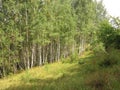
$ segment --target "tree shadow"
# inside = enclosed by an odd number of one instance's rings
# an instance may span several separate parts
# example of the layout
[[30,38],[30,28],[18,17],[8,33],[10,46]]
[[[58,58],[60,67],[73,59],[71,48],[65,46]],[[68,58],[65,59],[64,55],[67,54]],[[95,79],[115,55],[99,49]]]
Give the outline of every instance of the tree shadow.
[[[84,72],[83,67],[84,65],[85,67],[86,63],[88,63],[89,60],[93,58],[93,56],[87,56],[89,57],[81,58],[79,61],[79,62],[78,62],[70,68],[67,68],[65,73],[63,73],[58,77],[56,78],[52,77],[54,78],[41,79],[32,77],[28,82],[25,82],[21,80],[21,84],[17,86],[15,85],[13,85],[6,89],[4,90],[92,90],[90,89],[86,86],[85,87],[84,81],[84,77],[85,79],[84,74],[86,74],[82,72]],[[81,63],[82,60],[83,63]]]
[[[59,77],[55,79],[56,78],[52,78],[42,79],[34,78],[34,77],[29,80],[29,82],[25,82],[21,81],[21,84],[19,86],[13,85],[6,89],[7,90],[82,90],[79,88],[83,88],[83,79],[80,79],[82,74],[80,74],[80,70],[81,70],[79,66],[81,65],[78,64],[76,65],[74,65],[72,69],[71,67],[70,70],[68,67],[67,72],[69,73],[64,73]],[[83,89],[86,90],[88,89]]]

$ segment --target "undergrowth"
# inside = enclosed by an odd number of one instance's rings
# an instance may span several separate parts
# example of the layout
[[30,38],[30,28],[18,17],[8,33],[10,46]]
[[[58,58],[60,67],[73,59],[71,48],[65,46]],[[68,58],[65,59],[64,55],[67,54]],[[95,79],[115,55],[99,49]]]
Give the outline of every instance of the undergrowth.
[[85,53],[84,55],[79,57],[77,54],[74,54],[69,57],[66,59],[62,59],[61,62],[59,62],[52,64],[47,64],[41,67],[37,67],[30,70],[24,71],[22,73],[8,77],[9,78],[1,79],[0,82],[0,90],[120,90],[120,84],[119,86],[120,80],[120,54],[119,50],[113,49],[109,50],[111,51],[106,52],[103,50],[100,51],[98,50],[94,52]]

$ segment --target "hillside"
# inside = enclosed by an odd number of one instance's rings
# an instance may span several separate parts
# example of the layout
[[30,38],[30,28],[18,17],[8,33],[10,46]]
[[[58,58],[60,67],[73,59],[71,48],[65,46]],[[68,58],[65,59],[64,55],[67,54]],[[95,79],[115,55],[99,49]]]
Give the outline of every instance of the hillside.
[[41,0],[0,0],[0,90],[120,90],[120,17],[114,17],[110,16],[105,7],[102,0]]
[[[101,67],[94,62],[92,54],[86,54],[80,58],[77,58],[74,63],[74,61],[72,62],[68,62],[69,60],[66,62],[66,60],[62,60],[62,62],[58,62],[51,64],[47,64],[41,67],[36,67],[26,71],[21,72],[20,74],[12,75],[0,80],[0,90],[120,90],[119,81],[120,83],[120,68],[119,70],[120,65],[114,65],[111,69],[111,67],[106,68]],[[98,59],[97,57],[96,59]]]

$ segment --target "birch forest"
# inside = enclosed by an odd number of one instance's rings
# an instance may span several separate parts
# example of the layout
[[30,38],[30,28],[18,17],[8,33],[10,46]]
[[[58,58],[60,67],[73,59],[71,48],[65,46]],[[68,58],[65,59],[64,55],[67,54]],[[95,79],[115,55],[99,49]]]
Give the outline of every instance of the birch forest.
[[[40,66],[42,66],[46,64],[57,62],[59,62],[63,59],[70,57],[72,55],[76,54],[80,56],[81,55],[87,50],[92,50],[96,48],[97,48],[98,43],[102,42],[104,47],[106,51],[109,51],[109,46],[116,47],[114,48],[120,49],[120,39],[119,31],[120,25],[120,20],[119,18],[115,18],[108,15],[104,6],[101,1],[97,2],[96,0],[0,0],[0,77],[4,77],[12,73],[14,74],[22,70],[27,70],[33,67]],[[105,30],[109,28],[110,30],[108,31]],[[114,30],[112,29],[116,29],[116,31]],[[111,22],[112,24],[108,23]]]

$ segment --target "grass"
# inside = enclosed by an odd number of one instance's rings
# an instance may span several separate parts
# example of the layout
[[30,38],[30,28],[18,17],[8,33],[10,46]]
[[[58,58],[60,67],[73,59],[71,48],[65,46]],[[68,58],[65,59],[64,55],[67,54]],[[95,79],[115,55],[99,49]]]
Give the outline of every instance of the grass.
[[73,57],[72,55],[72,58],[77,58],[76,61],[72,61],[72,64],[70,59],[70,63],[68,62],[59,62],[51,64],[48,64],[41,67],[36,67],[26,71],[24,71],[19,74],[9,76],[0,80],[0,90],[120,90],[120,66],[119,64],[115,64],[111,67],[103,67],[94,61],[94,60],[101,60],[102,56],[101,57],[100,59],[97,57],[93,57],[94,55],[89,53],[92,53],[90,52],[86,52],[79,58],[75,56]]

